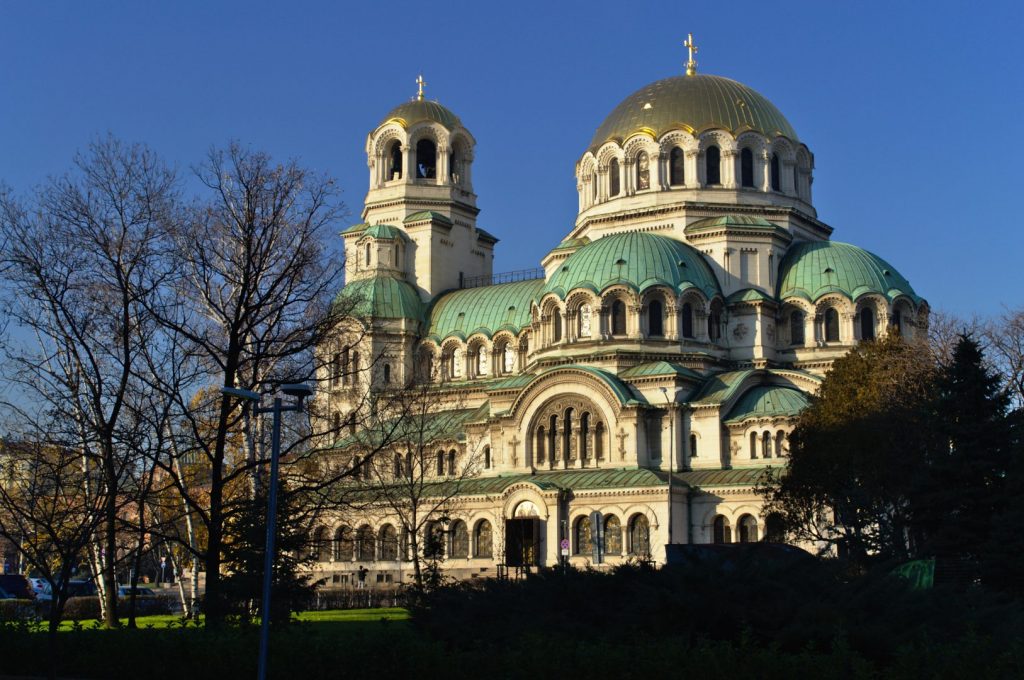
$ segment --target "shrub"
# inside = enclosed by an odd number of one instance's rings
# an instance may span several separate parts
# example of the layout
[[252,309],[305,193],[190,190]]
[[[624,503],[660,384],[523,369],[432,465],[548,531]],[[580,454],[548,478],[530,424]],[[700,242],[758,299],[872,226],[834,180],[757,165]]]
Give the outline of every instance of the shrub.
[[27,599],[4,599],[0,601],[0,622],[25,621],[37,618],[35,601]]

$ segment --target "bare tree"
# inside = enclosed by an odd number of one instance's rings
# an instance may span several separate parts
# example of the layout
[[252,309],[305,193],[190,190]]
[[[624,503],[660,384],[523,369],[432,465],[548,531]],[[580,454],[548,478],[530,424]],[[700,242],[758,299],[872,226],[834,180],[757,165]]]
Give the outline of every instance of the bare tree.
[[44,438],[52,423],[46,423],[46,427],[34,426],[22,432],[20,441],[7,441],[0,444],[0,536],[16,547],[25,565],[48,583],[52,594],[47,615],[50,655],[50,677],[54,677],[60,653],[57,633],[68,594],[68,584],[96,531],[103,522],[104,499],[100,496],[84,493],[83,474],[79,452],[58,441],[48,441]]
[[992,361],[996,370],[1003,376],[1006,388],[1010,393],[1015,408],[1024,408],[1024,308],[1015,310],[1005,308],[1002,314],[986,323],[982,334],[988,359]]
[[445,399],[426,383],[379,396],[356,436],[338,444],[348,460],[344,462],[353,472],[353,482],[341,485],[349,492],[341,496],[349,507],[359,512],[369,511],[396,518],[408,547],[408,556],[413,562],[415,585],[421,589],[425,586],[424,564],[435,563],[443,550],[447,526],[460,506],[460,496],[467,480],[477,475],[481,468],[481,452],[463,437],[468,425],[475,420],[478,410],[465,408],[453,398]]
[[103,521],[100,539],[92,548],[106,626],[117,625],[117,594],[114,565],[120,493],[128,469],[133,463],[123,445],[126,404],[140,348],[148,340],[140,335],[146,313],[141,301],[160,280],[152,275],[153,263],[161,257],[163,238],[176,211],[176,177],[147,148],[107,138],[91,144],[87,152],[76,157],[72,173],[46,182],[26,203],[15,199],[9,191],[0,192],[0,238],[4,243],[2,275],[5,288],[4,313],[34,341],[6,347],[5,375],[21,394],[6,403],[8,411],[28,418],[30,410],[46,411],[57,440],[82,455],[87,474],[83,477],[86,492],[103,501]]
[[[187,346],[187,352],[205,371],[207,388],[238,387],[261,391],[268,385],[301,381],[315,374],[313,349],[330,333],[336,314],[329,299],[340,286],[341,267],[326,243],[342,210],[333,181],[299,167],[296,163],[274,164],[268,155],[233,144],[224,150],[213,149],[196,174],[212,196],[194,207],[173,232],[176,277],[150,309],[165,328]],[[180,455],[202,460],[210,476],[198,491],[184,484],[171,465],[164,467],[188,506],[190,516],[204,526],[207,542],[199,548],[205,569],[207,625],[217,626],[223,618],[220,577],[225,521],[232,507],[227,491],[264,464],[253,455],[230,461],[232,438],[247,438],[248,406],[215,391],[203,407],[214,407],[212,423],[196,411],[196,405],[183,395],[178,398],[178,423],[188,434],[178,442]]]

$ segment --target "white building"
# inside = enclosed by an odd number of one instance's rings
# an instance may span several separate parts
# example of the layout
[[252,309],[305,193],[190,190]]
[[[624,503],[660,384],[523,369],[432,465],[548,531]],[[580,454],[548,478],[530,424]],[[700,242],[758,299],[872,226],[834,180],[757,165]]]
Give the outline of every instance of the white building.
[[[605,118],[575,164],[580,209],[574,225],[543,259],[536,275],[492,276],[496,237],[478,227],[472,176],[475,139],[451,110],[421,97],[394,108],[366,138],[370,185],[360,223],[344,231],[348,282],[341,294],[360,300],[360,339],[331,342],[320,408],[329,415],[322,428],[337,431],[365,402],[366,392],[393,390],[426,378],[439,408],[458,408],[457,427],[437,441],[437,477],[444,479],[472,463],[475,477],[460,483],[459,510],[446,528],[446,570],[464,576],[494,574],[498,564],[546,567],[557,564],[566,538],[572,563],[593,561],[591,513],[602,514],[604,560],[612,565],[634,555],[663,562],[666,544],[760,540],[773,531],[752,488],[766,466],[785,465],[788,432],[830,363],[859,340],[897,331],[908,338],[925,332],[929,306],[887,261],[855,246],[831,241],[832,227],[819,219],[812,200],[814,156],[779,110],[758,92],[727,78],[697,73],[693,63],[686,74],[654,82],[629,95]],[[385,512],[318,528],[324,573],[342,575],[362,564],[394,581],[408,573],[397,518]],[[349,465],[359,462],[357,436],[342,436],[335,448]]]

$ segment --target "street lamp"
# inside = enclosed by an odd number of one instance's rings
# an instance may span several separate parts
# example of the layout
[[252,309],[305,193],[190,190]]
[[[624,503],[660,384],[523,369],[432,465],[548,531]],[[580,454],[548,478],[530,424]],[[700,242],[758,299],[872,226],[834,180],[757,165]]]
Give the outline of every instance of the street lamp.
[[261,395],[256,392],[240,388],[225,387],[221,389],[222,394],[255,403],[254,410],[256,414],[273,413],[270,482],[266,526],[266,539],[261,607],[261,620],[258,663],[258,680],[265,680],[266,676],[269,635],[272,569],[275,546],[277,497],[278,465],[280,450],[281,413],[287,411],[301,411],[304,399],[312,395],[313,391],[311,387],[305,384],[283,384],[279,391],[298,400],[294,403],[286,406],[280,397],[275,397],[271,407],[259,407]]

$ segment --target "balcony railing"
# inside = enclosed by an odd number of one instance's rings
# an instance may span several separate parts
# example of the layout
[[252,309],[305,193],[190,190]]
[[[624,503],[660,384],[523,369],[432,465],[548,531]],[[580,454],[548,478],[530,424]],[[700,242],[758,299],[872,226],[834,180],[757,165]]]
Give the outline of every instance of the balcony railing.
[[486,276],[466,277],[461,280],[460,288],[466,289],[485,286],[539,279],[545,278],[545,272],[543,268],[533,268],[501,273],[490,276]]

